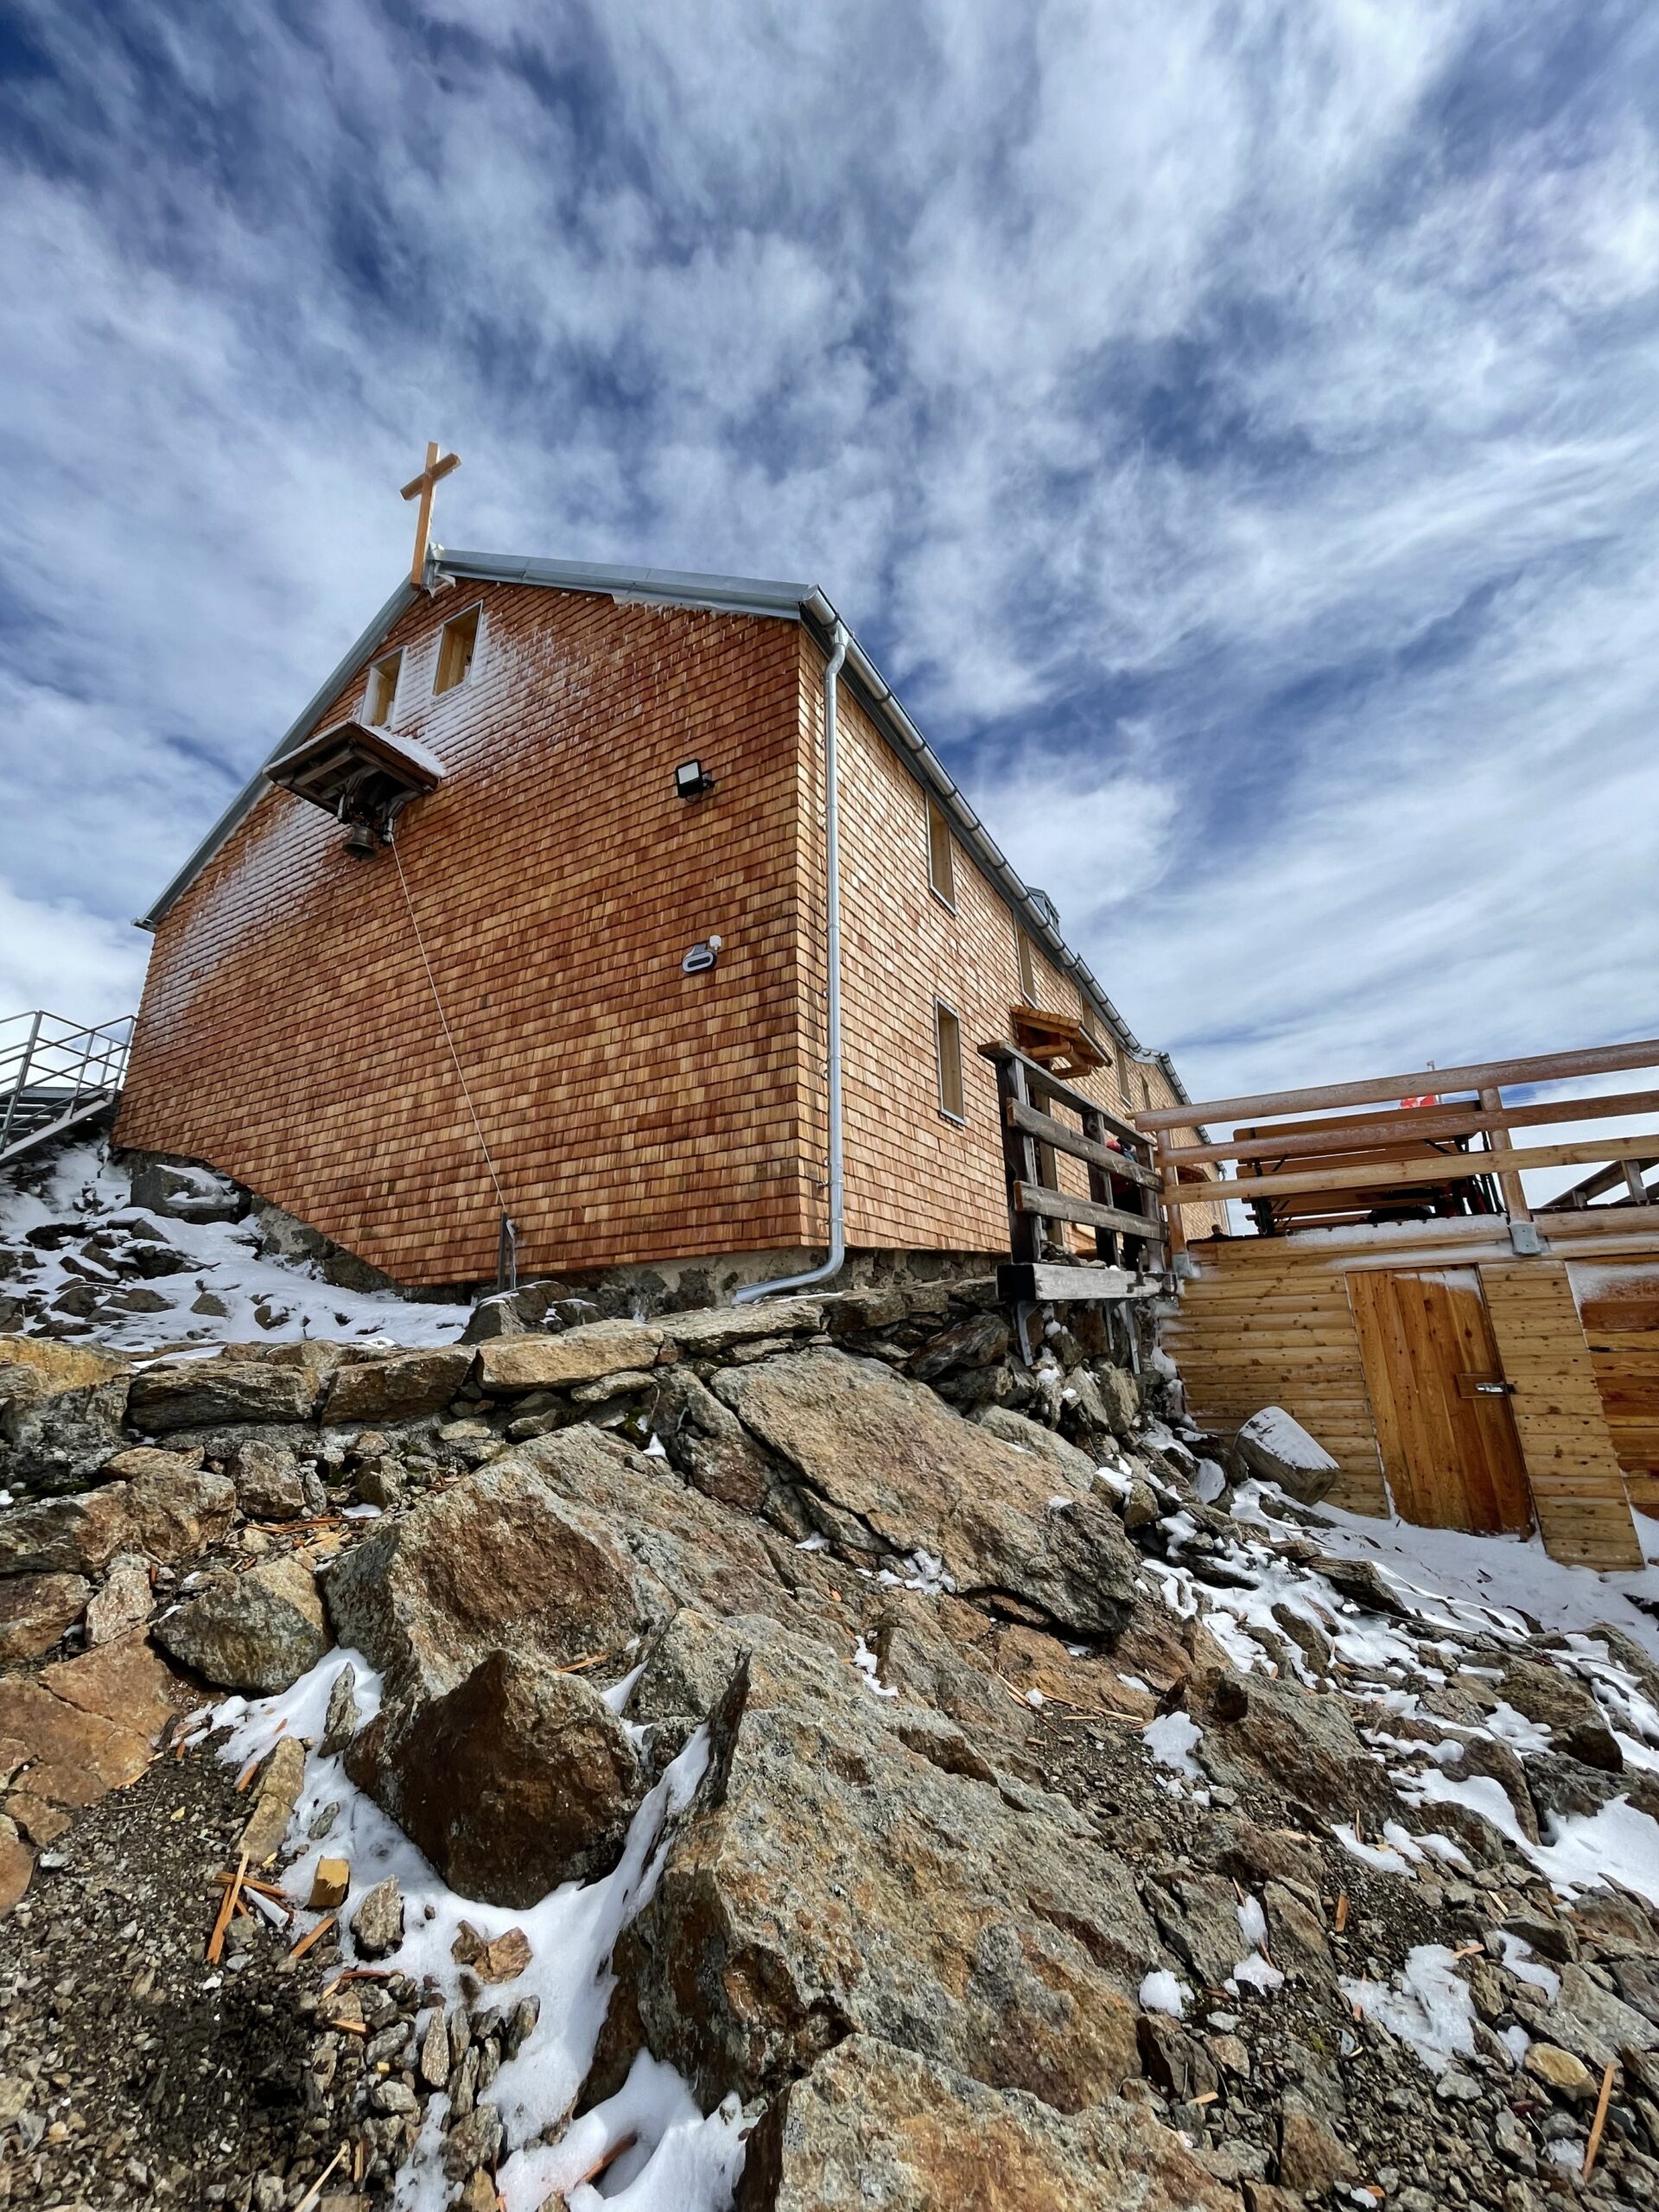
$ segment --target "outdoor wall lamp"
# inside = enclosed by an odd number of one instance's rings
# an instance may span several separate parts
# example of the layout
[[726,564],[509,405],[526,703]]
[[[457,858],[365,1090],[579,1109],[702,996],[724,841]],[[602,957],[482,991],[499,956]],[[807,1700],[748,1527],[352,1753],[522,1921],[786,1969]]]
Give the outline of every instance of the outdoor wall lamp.
[[675,785],[677,796],[683,799],[694,799],[715,788],[715,779],[704,770],[700,760],[694,759],[677,765],[675,772]]

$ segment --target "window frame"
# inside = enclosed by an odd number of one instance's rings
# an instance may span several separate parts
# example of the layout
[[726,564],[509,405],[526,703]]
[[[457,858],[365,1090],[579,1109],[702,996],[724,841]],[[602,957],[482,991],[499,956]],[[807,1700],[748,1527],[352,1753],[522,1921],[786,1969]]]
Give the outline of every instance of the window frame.
[[[402,677],[404,648],[398,648],[372,661],[369,667],[363,706],[363,721],[368,728],[387,728],[391,725]],[[374,710],[377,683],[387,677],[388,671],[390,674],[383,709],[378,715]]]
[[1016,966],[1020,995],[1027,1003],[1035,1007],[1041,1004],[1037,991],[1035,950],[1029,934],[1021,922],[1015,921]]
[[[933,1024],[936,1067],[936,1104],[939,1116],[957,1128],[968,1127],[966,1077],[961,1014],[936,993],[933,999]],[[960,1105],[953,1108],[947,1100],[944,1024],[949,1022],[954,1040],[955,1089]]]
[[[953,915],[957,912],[955,883],[955,842],[950,819],[931,793],[925,793],[925,825],[926,836],[928,879],[931,893]],[[944,881],[941,884],[938,865],[942,851]]]
[[[440,628],[432,688],[433,698],[442,697],[468,687],[475,677],[484,639],[484,601],[480,599],[448,618]],[[450,634],[470,616],[474,619],[472,649],[465,671],[453,683],[441,683],[447,643]]]

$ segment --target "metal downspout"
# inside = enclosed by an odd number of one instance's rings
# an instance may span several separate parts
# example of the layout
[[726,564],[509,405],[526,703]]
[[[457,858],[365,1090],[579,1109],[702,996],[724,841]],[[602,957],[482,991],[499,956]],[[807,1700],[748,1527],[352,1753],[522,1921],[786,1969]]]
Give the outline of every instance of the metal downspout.
[[838,619],[833,634],[833,649],[823,676],[825,738],[828,1033],[827,1039],[828,1077],[830,1246],[826,1262],[808,1272],[743,1287],[734,1294],[734,1305],[745,1304],[767,1295],[807,1288],[830,1280],[840,1271],[845,1260],[845,1205],[841,983],[841,936],[838,799],[837,678],[849,652],[849,632]]

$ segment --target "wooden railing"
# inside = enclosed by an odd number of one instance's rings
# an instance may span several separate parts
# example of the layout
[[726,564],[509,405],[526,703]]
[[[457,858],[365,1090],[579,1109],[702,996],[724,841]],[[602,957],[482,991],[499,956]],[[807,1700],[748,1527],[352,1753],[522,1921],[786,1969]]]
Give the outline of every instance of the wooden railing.
[[[1144,1295],[1161,1287],[1166,1238],[1158,1202],[1162,1178],[1153,1159],[1153,1146],[1138,1130],[1012,1046],[991,1042],[978,1049],[996,1068],[1008,1198],[1013,1266],[1005,1271],[1004,1294],[1018,1301]],[[1059,1189],[1056,1154],[1079,1160],[1086,1170],[1087,1198]],[[1070,1223],[1092,1232],[1095,1258],[1082,1261],[1067,1248],[1061,1231]]]
[[[1391,1076],[1356,1083],[1216,1100],[1135,1113],[1135,1129],[1152,1137],[1173,1252],[1183,1249],[1182,1210],[1230,1198],[1252,1207],[1261,1233],[1442,1213],[1501,1213],[1512,1224],[1529,1224],[1535,1215],[1584,1206],[1617,1189],[1618,1206],[1659,1202],[1659,1187],[1645,1179],[1659,1160],[1659,1135],[1618,1134],[1564,1143],[1516,1147],[1510,1132],[1659,1113],[1659,1089],[1577,1099],[1506,1101],[1505,1090],[1659,1066],[1659,1039]],[[1597,1172],[1536,1210],[1527,1201],[1522,1172],[1592,1166]],[[1199,1125],[1231,1124],[1231,1139],[1179,1142],[1176,1133]],[[1238,1170],[1231,1179],[1192,1182],[1193,1170],[1231,1160]],[[1424,1096],[1433,1103],[1406,1108],[1400,1101]],[[1273,1116],[1302,1117],[1264,1127]],[[1385,1115],[1354,1109],[1393,1106]]]

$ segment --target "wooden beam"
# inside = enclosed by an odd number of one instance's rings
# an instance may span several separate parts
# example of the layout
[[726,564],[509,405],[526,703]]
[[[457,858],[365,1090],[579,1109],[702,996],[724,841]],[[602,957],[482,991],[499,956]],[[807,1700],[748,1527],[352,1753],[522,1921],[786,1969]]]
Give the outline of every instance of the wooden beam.
[[1051,1262],[1003,1263],[998,1269],[998,1296],[1006,1302],[1071,1302],[1163,1295],[1162,1280],[1147,1281],[1121,1268]]
[[1137,1129],[1149,1133],[1208,1122],[1244,1122],[1277,1114],[1291,1114],[1395,1101],[1402,1097],[1542,1082],[1659,1065],[1659,1040],[1649,1039],[1627,1044],[1438,1070],[1423,1070],[1351,1083],[1194,1103],[1179,1108],[1139,1110],[1133,1117]]
[[1020,1211],[1042,1217],[1113,1230],[1161,1247],[1165,1240],[1163,1224],[1154,1217],[1136,1215],[1122,1209],[1077,1198],[1022,1180],[1014,1185],[1015,1204]]
[[1154,1190],[1161,1190],[1161,1177],[1128,1154],[1091,1141],[1065,1123],[1017,1099],[1010,1098],[1006,1110],[1008,1125],[1053,1147],[1098,1166],[1110,1173]]
[[1147,1141],[1137,1128],[1095,1101],[1049,1073],[1041,1065],[1012,1046],[996,1041],[979,1046],[978,1055],[997,1065],[1018,1065],[1024,1071],[1028,1088],[1077,1112],[1099,1115],[1111,1133],[1143,1152]]
[[1389,1147],[1403,1135],[1427,1141],[1446,1141],[1476,1135],[1489,1127],[1508,1128],[1554,1126],[1659,1111],[1659,1090],[1580,1100],[1507,1106],[1494,1115],[1474,1104],[1458,1109],[1413,1110],[1372,1121],[1361,1115],[1342,1129],[1291,1130],[1278,1137],[1188,1146],[1166,1144],[1165,1155],[1185,1165],[1243,1160],[1307,1156]]
[[[1532,1216],[1520,1175],[1511,1166],[1499,1165],[1498,1179],[1507,1212],[1511,1222],[1530,1222]],[[1514,1150],[1507,1130],[1492,1123],[1488,1138],[1489,1151],[1501,1162],[1513,1159]],[[1482,1108],[1490,1116],[1502,1112],[1502,1095],[1496,1088],[1484,1088],[1479,1095]]]
[[[1170,1189],[1166,1179],[1163,1203],[1183,1206],[1216,1203],[1224,1198],[1250,1204],[1298,1192],[1378,1189],[1421,1183],[1428,1185],[1495,1173],[1497,1154],[1471,1154],[1375,1162],[1345,1167],[1262,1176]],[[1507,1157],[1512,1172],[1652,1156],[1655,1139],[1650,1135],[1514,1150]],[[1574,1219],[1572,1214],[1551,1215],[1551,1226]]]

